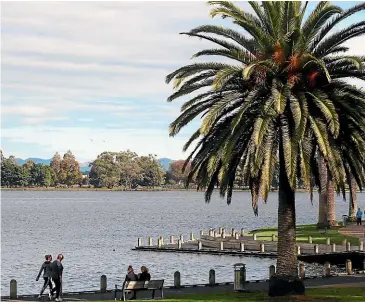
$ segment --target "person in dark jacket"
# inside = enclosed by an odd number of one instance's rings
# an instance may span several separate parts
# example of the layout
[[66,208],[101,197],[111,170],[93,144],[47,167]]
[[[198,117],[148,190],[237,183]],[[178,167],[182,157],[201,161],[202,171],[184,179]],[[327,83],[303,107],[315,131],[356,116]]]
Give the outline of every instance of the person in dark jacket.
[[[127,274],[125,278],[125,281],[138,281],[138,277],[134,272],[133,266],[129,265],[127,270]],[[136,299],[136,292],[137,291],[133,290],[132,289],[133,295],[131,299]]]
[[50,289],[50,291],[49,295],[51,299],[51,293],[53,289],[52,287],[51,276],[51,270],[52,256],[50,255],[45,255],[45,260],[41,267],[41,268],[37,277],[36,280],[37,281],[39,280],[40,276],[42,273],[43,271],[43,275],[44,283],[39,295],[38,298],[42,298],[41,297],[45,289],[46,289],[48,285]]
[[150,281],[151,277],[147,268],[145,267],[147,266],[142,266],[141,268],[141,272],[138,276],[138,280],[141,281]]
[[138,281],[138,277],[137,276],[134,272],[133,266],[129,265],[127,270],[127,274],[125,278],[126,281]]
[[56,297],[55,301],[62,301],[62,299],[60,297],[61,286],[62,278],[63,267],[62,263],[61,263],[64,258],[62,254],[59,254],[56,260],[52,262],[51,267],[51,277],[54,283],[55,283],[55,287],[52,291],[52,293],[53,295],[55,291],[56,293]]

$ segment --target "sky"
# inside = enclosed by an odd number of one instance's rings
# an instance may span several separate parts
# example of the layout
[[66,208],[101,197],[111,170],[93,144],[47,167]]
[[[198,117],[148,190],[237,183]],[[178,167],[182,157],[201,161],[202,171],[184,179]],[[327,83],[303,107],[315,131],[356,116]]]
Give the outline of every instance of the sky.
[[[169,103],[165,100],[173,91],[172,86],[165,83],[166,75],[184,65],[192,63],[191,56],[199,50],[213,46],[206,42],[178,34],[203,24],[214,24],[231,26],[229,21],[209,17],[210,9],[204,1],[184,2],[139,2],[135,1],[115,2],[36,2],[1,2],[1,148],[5,156],[13,155],[22,159],[30,157],[51,158],[55,152],[64,153],[70,149],[79,161],[90,161],[103,151],[123,151],[129,149],[141,155],[153,154],[174,159],[186,158],[188,154],[182,151],[183,145],[200,123],[195,121],[174,138],[168,136],[168,126],[179,115],[181,104],[187,98]],[[348,42],[351,54],[364,55],[365,36]],[[364,12],[353,16],[345,25],[365,19]],[[357,2],[337,2],[336,4],[346,9]],[[252,12],[246,2],[239,2],[240,6],[247,11]]]

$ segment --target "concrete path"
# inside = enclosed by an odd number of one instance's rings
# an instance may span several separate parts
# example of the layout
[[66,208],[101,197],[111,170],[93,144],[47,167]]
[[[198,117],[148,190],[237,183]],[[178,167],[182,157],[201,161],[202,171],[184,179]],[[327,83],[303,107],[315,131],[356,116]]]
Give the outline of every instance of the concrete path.
[[364,234],[365,228],[364,230],[364,226],[350,225],[347,226],[339,229],[339,233],[340,233],[343,235],[356,237],[362,239],[364,239],[365,238]]

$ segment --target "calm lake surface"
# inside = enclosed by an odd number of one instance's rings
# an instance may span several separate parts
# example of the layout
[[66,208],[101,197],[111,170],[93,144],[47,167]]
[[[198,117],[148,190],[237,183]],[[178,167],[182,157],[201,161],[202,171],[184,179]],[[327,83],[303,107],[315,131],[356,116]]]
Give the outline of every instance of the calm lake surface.
[[[218,256],[144,252],[130,251],[137,243],[137,238],[142,237],[142,243],[146,244],[148,236],[153,236],[155,243],[158,236],[178,235],[183,234],[185,239],[192,230],[197,237],[200,230],[215,227],[254,229],[267,226],[274,226],[277,221],[277,193],[272,193],[267,204],[260,204],[258,217],[254,216],[251,207],[250,194],[245,192],[234,192],[232,205],[228,206],[216,194],[209,205],[204,203],[204,193],[183,191],[165,192],[45,191],[1,191],[1,295],[9,295],[9,283],[12,278],[18,280],[18,294],[37,294],[42,284],[35,280],[45,255],[49,253],[55,257],[59,253],[65,254],[63,291],[91,290],[100,288],[100,275],[105,274],[108,278],[108,288],[113,288],[116,283],[121,283],[125,275],[127,266],[132,264],[138,272],[141,265],[147,265],[153,278],[164,278],[167,285],[173,285],[173,275],[176,270],[181,272],[182,284],[208,283],[208,270],[215,269],[217,282],[233,281],[233,264],[239,262],[247,263],[247,279],[262,279],[268,277],[268,268],[276,260],[246,257]],[[318,199],[316,195],[312,206],[307,193],[297,193],[297,223],[315,223],[318,215]],[[348,204],[339,195],[336,207],[338,219],[347,212]],[[358,201],[361,208],[365,206],[365,194],[358,194]]]

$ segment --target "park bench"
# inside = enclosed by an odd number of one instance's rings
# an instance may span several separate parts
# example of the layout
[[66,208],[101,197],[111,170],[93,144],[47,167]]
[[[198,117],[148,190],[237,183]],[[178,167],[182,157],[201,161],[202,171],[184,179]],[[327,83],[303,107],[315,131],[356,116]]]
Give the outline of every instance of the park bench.
[[115,285],[115,289],[114,298],[116,301],[117,297],[117,292],[122,292],[122,295],[121,300],[126,301],[126,294],[131,292],[134,291],[138,292],[139,291],[152,291],[152,299],[156,298],[155,297],[155,291],[160,289],[161,293],[161,298],[163,298],[163,288],[164,280],[151,280],[149,281],[124,281],[121,290],[120,288],[119,290],[117,285]]

